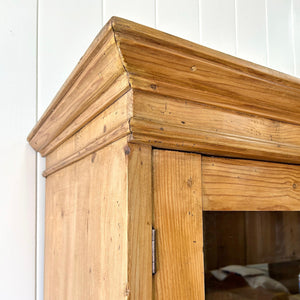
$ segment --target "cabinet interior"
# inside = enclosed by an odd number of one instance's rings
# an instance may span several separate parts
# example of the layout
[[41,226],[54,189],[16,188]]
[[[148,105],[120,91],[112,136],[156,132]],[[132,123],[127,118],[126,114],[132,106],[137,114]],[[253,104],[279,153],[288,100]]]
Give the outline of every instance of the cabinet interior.
[[[238,265],[261,270],[262,274],[252,275],[258,277],[265,276],[281,283],[292,294],[298,294],[299,290],[298,275],[300,271],[300,243],[299,239],[300,233],[300,211],[203,211],[204,250],[205,282],[206,294],[216,294],[216,296],[210,296],[210,299],[220,299],[220,297],[230,294],[232,290],[241,289],[247,289],[249,285],[245,277],[224,270],[227,266]],[[212,270],[222,270],[228,277],[223,280],[218,280],[213,274]],[[278,293],[281,287],[277,287]]]

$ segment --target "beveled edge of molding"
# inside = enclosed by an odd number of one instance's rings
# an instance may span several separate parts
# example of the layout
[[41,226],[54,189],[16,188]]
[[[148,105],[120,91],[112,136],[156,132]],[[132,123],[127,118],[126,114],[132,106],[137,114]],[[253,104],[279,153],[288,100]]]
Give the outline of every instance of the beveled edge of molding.
[[57,163],[49,167],[43,172],[43,176],[46,177],[73,163],[74,163],[85,157],[122,138],[130,135],[129,123],[126,121],[118,127],[104,134],[79,150],[61,160]]
[[[41,118],[31,132],[28,137],[29,142],[40,129],[46,119],[50,119],[52,113],[78,78],[78,77],[96,54],[101,43],[110,32],[116,37],[116,32],[127,35],[136,36],[137,38],[142,37],[160,45],[171,48],[172,51],[180,50],[193,56],[200,56],[205,59],[212,60],[218,64],[258,78],[262,77],[272,83],[283,86],[287,88],[300,90],[300,79],[244,60],[216,51],[194,43],[133,22],[116,17],[112,17],[97,36],[80,61]],[[128,79],[128,88],[132,89],[131,76],[128,72],[125,60],[119,46],[118,42],[115,37],[116,50],[120,53],[120,61],[124,69],[124,73],[120,76],[126,75]],[[43,152],[45,156],[52,151],[60,144],[73,134],[70,132],[65,137],[52,147]],[[287,157],[287,159],[282,161],[289,162],[298,163],[299,159],[297,156]],[[78,125],[77,130],[83,127],[86,123]],[[188,151],[195,151],[190,146]],[[133,133],[130,137],[134,137],[137,133]],[[56,136],[57,138],[61,132],[58,132]],[[46,144],[49,145],[53,139]],[[140,87],[133,87],[134,90]],[[146,134],[143,140],[147,138]],[[137,134],[141,137],[141,133]],[[47,149],[46,146],[42,148]]]
[[[121,95],[126,93],[131,87],[127,73],[124,67],[121,55],[114,37],[114,32],[112,26],[112,20],[115,18],[111,18],[98,34],[58,92],[42,116],[31,131],[27,138],[27,140],[33,148],[44,156],[46,155],[55,149],[73,134],[80,129],[95,116],[103,111],[109,105],[119,98]],[[115,66],[109,77],[105,78],[101,88],[96,86],[92,89],[99,90],[97,94],[86,99],[87,107],[75,111],[71,116],[66,124],[65,124],[63,119],[57,119],[53,117],[53,114],[59,105],[70,106],[73,99],[65,101],[65,97],[73,86],[81,86],[82,82],[78,80],[87,67],[100,51],[105,51],[104,46],[111,37],[114,39],[113,47],[119,57],[118,61],[113,61]],[[93,103],[104,94],[113,88],[117,89],[115,93],[111,93],[111,97],[102,102],[93,113],[79,121],[80,117],[85,114],[90,106],[89,102]],[[52,122],[58,122],[62,125],[55,131],[51,132],[52,136],[48,138],[47,133],[48,129],[42,126],[49,120]],[[37,145],[32,141],[40,138],[36,136],[42,131],[41,137],[46,140],[41,145]],[[123,80],[124,76],[126,77],[127,85],[116,86],[114,83],[119,80]],[[75,127],[70,131],[70,123],[74,121],[76,119],[76,129]],[[122,70],[117,73],[117,69]],[[85,82],[88,79],[84,78]]]
[[[145,26],[119,18],[112,18],[112,24],[118,46],[123,56],[124,66],[128,73],[132,88],[138,90],[152,92],[162,95],[184,99],[259,116],[284,122],[300,125],[300,79],[290,75],[220,52]],[[207,81],[204,77],[210,64],[213,72],[207,74]],[[137,52],[136,58],[131,54],[135,48]],[[148,54],[154,61],[146,58]],[[188,78],[182,83],[181,79]],[[175,63],[179,60],[178,67]],[[162,70],[159,68],[162,63]],[[204,67],[204,72],[200,71]],[[155,59],[155,57],[163,59]],[[227,82],[224,78],[228,78]]]
[[110,20],[115,33],[127,34],[132,36],[141,37],[146,40],[152,41],[161,46],[162,45],[170,48],[174,51],[179,50],[187,53],[193,56],[201,57],[206,59],[209,61],[213,60],[223,66],[227,66],[231,68],[256,77],[261,76],[279,84],[283,84],[287,86],[294,87],[300,90],[300,78],[254,63],[204,46],[190,41],[141,24],[122,18],[113,16]]
[[[112,89],[108,89],[102,93],[98,100],[97,100],[78,116],[70,125],[65,128],[63,132],[50,142],[47,146],[40,150],[40,154],[44,157],[56,149],[64,142],[79,130],[83,128],[86,124],[92,120],[98,115],[105,111],[108,107],[117,101],[130,90],[130,86],[126,86],[127,76],[128,75],[122,74],[115,81],[112,85]],[[109,94],[112,90],[114,85],[120,84],[121,88],[116,91],[116,93],[112,94],[108,97],[106,97],[108,92]],[[100,100],[102,102],[100,107],[100,104],[95,110],[95,108]]]
[[131,133],[129,141],[133,143],[140,143],[150,145],[157,148],[178,150],[181,151],[193,152],[201,154],[221,156],[244,159],[249,159],[262,161],[277,162],[293,164],[300,164],[300,147],[292,144],[287,144],[255,139],[250,137],[237,136],[229,134],[218,133],[213,131],[209,131],[201,129],[189,128],[183,128],[175,125],[169,124],[162,125],[161,123],[154,122],[135,117],[130,119],[130,131]]
[[100,42],[107,36],[111,28],[111,19],[97,35],[87,50],[78,63],[59,90],[54,98],[34,127],[28,135],[27,140],[30,141],[40,128],[45,121],[51,114],[57,106],[62,100],[65,95],[77,79],[79,75],[83,72],[84,69],[96,54],[96,51],[98,47]]

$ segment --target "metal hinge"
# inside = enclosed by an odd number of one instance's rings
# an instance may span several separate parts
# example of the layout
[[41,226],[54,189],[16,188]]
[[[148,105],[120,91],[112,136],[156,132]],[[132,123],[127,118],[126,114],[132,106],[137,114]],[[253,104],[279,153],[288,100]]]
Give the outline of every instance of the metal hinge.
[[152,275],[155,275],[156,271],[156,229],[152,227]]

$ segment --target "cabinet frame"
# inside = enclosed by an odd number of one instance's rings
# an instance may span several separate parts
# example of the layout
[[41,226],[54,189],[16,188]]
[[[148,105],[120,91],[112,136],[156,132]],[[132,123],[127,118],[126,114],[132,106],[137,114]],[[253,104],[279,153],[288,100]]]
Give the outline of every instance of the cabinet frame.
[[[162,295],[165,299],[187,298],[204,299],[203,272],[195,269],[195,262],[203,265],[202,228],[202,210],[300,210],[300,79],[242,60],[123,19],[113,17],[97,36],[28,137],[31,146],[46,157],[46,168],[43,174],[46,180],[45,299],[116,299],[157,299]],[[158,273],[152,278],[151,234],[153,225],[157,227],[158,245]],[[165,243],[177,249],[185,249],[181,255],[167,257]],[[176,284],[170,288],[168,270],[174,270]],[[176,237],[170,228],[181,228]],[[182,263],[186,256],[190,258],[186,264]],[[192,167],[192,162],[199,164],[199,168]],[[178,182],[183,182],[182,189],[178,189]],[[251,185],[251,192],[242,193]]]

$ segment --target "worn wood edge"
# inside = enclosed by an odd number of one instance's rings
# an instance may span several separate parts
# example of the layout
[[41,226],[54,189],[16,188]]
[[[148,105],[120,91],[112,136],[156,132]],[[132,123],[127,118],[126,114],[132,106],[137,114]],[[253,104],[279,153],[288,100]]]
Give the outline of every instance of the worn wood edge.
[[93,119],[70,137],[59,146],[52,152],[47,155],[47,161],[46,168],[58,163],[62,160],[71,155],[75,153],[82,148],[111,131],[122,125],[124,122],[128,122],[129,118],[132,117],[132,91],[130,90],[119,98]]
[[125,19],[117,17],[112,17],[111,21],[114,32],[131,36],[137,40],[145,40],[157,44],[157,46],[162,47],[169,48],[170,51],[180,51],[192,56],[198,57],[219,63],[223,66],[257,77],[262,77],[278,84],[282,84],[285,86],[293,87],[299,89],[300,87],[300,79],[290,75],[241,59],[206,47],[178,37]]
[[[139,77],[134,74],[128,74],[127,65],[120,46],[120,42],[116,37],[117,32],[124,35],[129,35],[137,39],[145,39],[152,43],[156,43],[159,47],[163,47],[169,51],[174,51],[175,54],[178,51],[184,52],[184,55],[190,55],[195,57],[199,57],[219,63],[222,68],[226,67],[235,69],[239,71],[256,77],[260,74],[265,78],[266,74],[270,77],[272,82],[293,88],[299,89],[300,80],[297,80],[293,77],[247,62],[187,41],[129,21],[119,18],[113,17],[101,31],[87,51],[77,66],[71,74],[57,95],[40,120],[29,135],[28,140],[32,140],[32,138],[38,131],[47,118],[49,118],[51,114],[62,100],[64,96],[77,79],[80,74],[96,54],[97,51],[104,42],[106,37],[113,31],[117,51],[120,57],[120,61],[124,71],[123,75],[127,77],[129,89],[134,83],[134,88],[164,94],[169,94],[172,90],[172,86],[164,85],[166,83],[159,83],[158,87],[154,84],[152,84],[150,79]],[[51,142],[39,149],[44,156],[52,151],[75,131],[81,128],[75,122],[76,126],[71,130],[72,125],[66,127],[65,132],[58,132],[57,136]],[[289,120],[277,116],[278,120],[299,123],[299,119],[297,114],[293,115],[292,112]],[[257,116],[269,117],[273,114],[257,112]],[[238,109],[234,106],[228,105],[225,102],[224,107],[232,109]],[[93,117],[86,117],[82,125],[83,126]],[[186,90],[181,90],[182,96],[186,95]],[[239,108],[240,111],[248,112],[248,110]],[[199,95],[194,96],[199,98]]]
[[[276,81],[270,81],[268,77],[256,76],[243,71],[234,69],[229,67],[225,64],[221,64],[213,60],[208,60],[201,57],[190,56],[189,54],[179,51],[175,51],[170,48],[163,47],[150,41],[137,39],[122,33],[115,33],[116,40],[119,46],[121,52],[124,58],[124,62],[128,61],[127,66],[127,70],[131,76],[131,74],[138,74],[143,77],[147,75],[151,77],[147,71],[149,70],[135,70],[136,66],[134,63],[140,61],[145,64],[151,64],[154,66],[162,66],[165,72],[171,74],[174,72],[186,73],[191,79],[196,79],[202,76],[197,72],[203,67],[212,69],[213,73],[220,71],[221,75],[222,76],[216,77],[219,81],[224,78],[224,73],[231,77],[234,75],[236,80],[242,80],[243,82],[254,81],[262,85],[267,85],[278,92],[283,91],[293,93],[299,92],[299,86],[293,87],[281,84]],[[175,60],[178,64],[173,64]]]
[[[265,117],[277,120],[296,124],[300,124],[298,95],[300,92],[300,79],[228,55],[201,46],[138,24],[117,18],[112,23],[118,44],[124,58],[124,65],[129,74],[131,84],[134,89],[149,91],[168,96],[179,97],[208,104]],[[247,100],[247,91],[242,98],[240,92],[235,91],[238,87],[233,87],[218,93],[211,90],[215,87],[208,85],[202,90],[201,86],[193,90],[177,83],[170,84],[162,75],[154,75],[149,73],[151,63],[146,64],[143,69],[137,71],[135,65],[131,66],[131,61],[127,61],[132,51],[125,50],[128,45],[132,48],[138,47],[140,52],[142,48],[151,53],[151,49],[163,53],[169,53],[171,57],[176,55],[188,59],[198,60],[221,69],[229,74],[236,74],[237,77],[242,76],[257,81],[264,90],[258,93],[266,92],[269,96],[268,100],[264,101],[263,96],[260,94],[261,101],[251,102],[257,98],[253,95]],[[283,102],[272,101],[272,94],[277,95],[277,99],[287,99]],[[173,72],[177,69],[175,63]],[[194,76],[193,71],[189,76]],[[188,70],[192,66],[186,66]],[[153,66],[155,70],[155,64]]]
[[51,114],[52,112],[62,100],[64,96],[70,88],[75,83],[79,76],[94,57],[99,49],[105,41],[105,38],[108,36],[111,29],[111,19],[102,29],[95,38],[90,46],[80,60],[63,85],[57,93],[55,97],[42,116],[30,133],[27,138],[28,141],[30,141],[40,128],[45,121]]
[[236,136],[229,134],[219,134],[215,132],[201,129],[188,129],[181,127],[158,123],[133,117],[130,120],[130,129],[131,133],[130,138],[130,142],[148,144],[158,148],[179,150],[184,151],[194,152],[211,155],[225,156],[237,158],[243,158],[286,163],[300,164],[300,147],[288,144],[279,144],[274,142],[258,140],[258,139]]
[[[95,117],[104,111],[118,99],[124,95],[130,90],[130,86],[128,84],[128,79],[126,74],[121,74],[112,84],[110,88],[103,92],[97,100],[84,111],[67,127],[53,140],[45,147],[40,150],[41,156],[46,156],[59,146],[76,132],[83,127]],[[118,89],[115,88],[118,87]]]
[[128,245],[128,299],[133,300],[148,299],[152,299],[152,251],[151,251],[152,221],[152,147],[148,145],[129,144],[126,150],[129,152],[128,159],[128,229],[127,233]]
[[[153,223],[157,231],[157,273],[153,278],[154,299],[204,299],[204,285],[203,262],[202,209],[202,196],[201,155],[183,152],[153,149]],[[174,280],[178,286],[172,286]],[[172,259],[169,259],[169,254]]]
[[178,126],[189,129],[196,129],[217,132],[226,136],[228,134],[238,137],[252,138],[267,142],[271,141],[277,144],[277,148],[282,144],[288,144],[296,147],[300,147],[300,126],[298,125],[282,122],[227,109],[219,108],[201,103],[158,95],[154,93],[144,92],[133,90],[134,97],[133,98],[133,117],[159,123],[163,126],[168,125]]
[[[240,159],[236,159],[221,157],[202,156],[202,172],[203,210],[206,211],[293,211],[299,211],[300,205],[300,196],[295,198],[295,193],[298,191],[299,181],[295,173],[300,174],[300,165],[295,165],[285,164],[274,162],[268,162]],[[280,184],[283,196],[276,190],[278,183],[270,183],[269,177],[272,177],[275,172],[278,177],[282,176]],[[212,182],[215,186],[213,190],[220,190],[217,194],[214,193],[210,184],[206,178],[211,177],[215,178]],[[211,170],[210,163],[215,168],[221,164],[228,171]],[[260,183],[259,192],[257,195],[252,185],[253,182]],[[224,179],[224,172],[227,175],[234,173],[231,179]],[[233,170],[238,167],[248,168],[247,170],[243,169],[239,172]],[[250,184],[248,176],[252,175],[251,183]],[[210,196],[214,196],[213,200],[209,199]],[[222,184],[226,184],[227,188],[222,186]],[[269,190],[270,194],[265,191]],[[273,191],[274,195],[271,195]]]
[[228,98],[228,102],[226,101],[226,97],[223,97],[223,101],[221,102],[217,94],[207,93],[204,91],[192,89],[164,82],[157,78],[148,78],[135,75],[131,75],[131,86],[135,91],[148,92],[154,93],[158,95],[172,97],[179,99],[186,100],[209,105],[222,109],[230,109],[230,110],[247,114],[266,118],[297,125],[300,125],[300,118],[298,113],[291,111],[287,113],[283,114],[281,109],[274,106],[252,107],[250,102],[248,105],[244,104],[239,105],[232,103],[232,99]]
[[79,77],[77,81],[70,88],[68,92],[52,112],[52,113],[44,122],[29,143],[37,151],[39,151],[46,146],[69,125],[74,121],[74,119],[95,102],[100,96],[104,92],[108,89],[111,89],[113,82],[125,71],[119,59],[119,53],[116,48],[115,42],[113,37],[113,33],[111,33],[107,42],[99,51],[95,57]]
[[87,145],[76,152],[68,156],[56,164],[49,167],[43,172],[43,176],[46,177],[59,170],[79,160],[96,151],[101,149],[110,144],[120,139],[129,135],[130,134],[129,125],[127,121],[118,127],[96,139],[92,142]]
[[[112,20],[110,20],[99,33],[78,64],[70,75],[49,106],[41,118],[32,130],[27,139],[31,146],[37,151],[41,152],[45,155],[52,151],[67,138],[71,136],[73,132],[84,126],[94,116],[94,112],[91,116],[86,116],[88,112],[92,112],[96,106],[92,104],[100,98],[104,94],[108,95],[112,89],[121,89],[120,91],[116,91],[116,98],[123,93],[122,88],[126,91],[131,88],[127,72],[123,64],[122,56],[117,45],[112,28]],[[110,77],[105,80],[99,90],[91,99],[87,99],[87,104],[83,109],[76,111],[68,123],[63,125],[55,133],[53,137],[49,137],[41,146],[37,146],[32,142],[38,133],[43,127],[46,121],[50,119],[52,115],[64,100],[65,95],[67,95],[69,90],[81,82],[77,82],[81,74],[97,55],[100,50],[104,52],[103,47],[112,36],[113,40],[113,45],[107,50],[112,51],[116,51],[116,55],[120,58],[116,62],[114,67],[115,71],[111,73]],[[98,103],[98,112],[104,110],[107,106],[107,100],[102,103]],[[81,115],[85,116],[81,125],[76,123],[75,126],[71,124],[75,118],[77,122],[80,119]],[[121,85],[118,85],[118,80],[123,81]],[[75,127],[70,131],[69,131],[72,126]],[[116,99],[108,100],[108,102]]]

